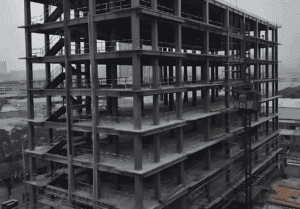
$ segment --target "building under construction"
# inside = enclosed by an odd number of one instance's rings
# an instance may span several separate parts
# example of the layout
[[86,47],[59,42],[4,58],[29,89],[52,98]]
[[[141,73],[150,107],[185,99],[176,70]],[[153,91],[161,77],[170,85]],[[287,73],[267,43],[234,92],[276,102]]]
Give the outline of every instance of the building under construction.
[[[251,114],[251,182],[253,200],[259,195],[265,181],[281,165],[279,159],[278,102],[278,30],[280,26],[220,0],[176,0],[172,1],[158,0],[24,0],[25,16],[25,29],[28,106],[28,129],[29,145],[25,152],[25,164],[30,176],[26,181],[32,207],[46,205],[56,208],[107,208],[111,209],[208,208],[224,207],[235,199],[243,203],[245,194],[244,149],[242,112],[234,105],[236,101],[235,90],[244,84],[242,77],[250,78],[252,87],[260,93],[259,110]],[[33,67],[42,63],[45,67],[45,86],[33,86]],[[35,113],[33,101],[34,96],[46,97],[45,115]],[[48,141],[42,144],[35,134],[35,127],[44,127],[50,135]],[[37,160],[43,160],[47,165],[47,170],[37,172],[35,165]],[[44,36],[44,43],[35,43],[35,33]],[[36,3],[41,15],[35,18],[31,13]]]

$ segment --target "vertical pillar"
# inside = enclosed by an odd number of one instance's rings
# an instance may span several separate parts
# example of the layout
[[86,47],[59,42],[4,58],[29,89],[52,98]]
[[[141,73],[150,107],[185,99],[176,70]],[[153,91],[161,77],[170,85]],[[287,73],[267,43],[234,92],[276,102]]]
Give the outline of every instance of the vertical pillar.
[[[29,59],[26,59],[26,74],[27,82],[26,80],[27,86],[27,105],[28,119],[34,119],[34,109],[33,96],[31,90],[33,86],[33,68],[32,64]],[[34,123],[29,121],[27,126],[28,128],[28,149],[30,150],[35,150]],[[32,35],[28,28],[25,28],[25,35],[26,53],[26,57],[32,57]],[[31,25],[31,11],[30,0],[24,0],[25,25]],[[29,207],[33,209],[32,204],[33,206],[36,202],[36,194],[34,186],[30,185],[29,186],[30,200],[31,206]],[[33,155],[29,155],[29,173],[31,180],[35,167],[35,159],[31,156]],[[25,185],[25,193],[27,189]],[[26,205],[26,209],[28,207],[27,203]],[[27,193],[26,196],[27,198]]]
[[204,119],[204,137],[206,141],[209,141],[210,139],[210,119],[211,118],[207,117]]
[[[192,77],[193,83],[197,84],[197,77],[196,70],[196,66],[194,63],[192,66]],[[197,104],[197,91],[195,90],[193,91],[192,92],[192,106],[196,106]]]
[[176,129],[177,134],[176,132],[177,149],[177,153],[182,153],[183,151],[183,128],[181,127],[177,128]]
[[139,175],[136,175],[135,178],[135,209],[139,209],[144,208],[143,203],[144,196],[143,195],[144,191],[143,193],[143,177]]
[[266,134],[269,135],[269,120],[265,122],[266,124]]
[[209,31],[207,30],[206,29],[203,33],[203,53],[205,54],[209,54],[209,40],[210,42],[209,37]]
[[154,161],[155,163],[159,163],[160,161],[160,134],[158,133],[153,135],[154,147]]
[[[135,11],[136,12],[132,13],[131,20],[132,40],[132,44],[133,50],[136,50],[140,48],[140,23],[139,14]],[[137,53],[132,56],[132,66],[133,74],[132,72],[133,81],[133,85],[132,89],[135,90],[140,90],[141,88],[141,64],[140,57]],[[134,129],[138,130],[142,128],[141,114],[142,110],[142,100],[141,96],[137,95],[134,95],[133,100],[134,112],[133,116],[134,122]],[[132,6],[133,7],[137,6],[139,2],[135,0],[131,0]]]
[[225,126],[225,131],[226,133],[230,133],[230,113],[226,113],[224,114]]
[[183,0],[174,0],[174,15],[180,17],[181,17],[181,1]]
[[[151,22],[152,20],[151,28],[152,26],[151,35],[151,39],[152,49],[156,51],[158,51],[158,24],[157,19],[152,19]],[[156,89],[160,88],[159,77],[159,72],[158,59],[156,58],[152,58],[153,79],[153,88]],[[159,95],[153,95],[153,124],[155,125],[159,125]],[[151,5],[152,8],[153,6],[153,9],[157,9],[157,0],[152,0]]]
[[[164,74],[163,72],[164,76],[164,82],[167,83],[168,81],[167,70],[167,66],[165,66],[167,65],[163,66],[164,70]],[[168,95],[166,92],[164,95],[164,105],[168,105]]]
[[142,170],[142,163],[143,155],[142,151],[143,153],[142,146],[142,137],[138,135],[134,136],[134,164],[135,170]]
[[206,165],[207,170],[210,170],[211,166],[210,167],[211,161],[211,147],[207,147],[207,151],[206,155],[207,167]]
[[203,9],[203,21],[205,24],[209,24],[209,1],[202,1],[203,5],[202,7]]
[[170,93],[169,96],[169,111],[174,111],[174,93]]
[[258,28],[258,20],[257,18],[255,22],[254,35],[255,37],[259,37]]
[[155,177],[155,186],[154,184],[155,190],[154,188],[155,192],[155,199],[157,200],[161,200],[162,196],[161,195],[161,174],[162,173],[158,172],[156,173],[154,179]]
[[225,15],[225,27],[228,28],[229,26],[229,8],[230,7],[226,6]]
[[178,185],[183,184],[181,185],[185,185],[184,176],[184,162],[182,161],[178,164],[179,170],[177,174],[178,176]]
[[131,7],[134,8],[139,6],[139,0],[131,0]]
[[[95,204],[101,196],[101,191],[99,187],[101,188],[100,183],[98,167],[98,163],[100,158],[99,141],[99,135],[97,132],[97,127],[99,123],[99,114],[98,105],[99,107],[98,101],[97,90],[99,86],[98,75],[98,70],[97,63],[95,57],[95,53],[97,53],[97,26],[95,22],[94,24],[93,18],[96,13],[96,0],[89,0],[89,13],[88,18],[89,40],[90,57],[91,71],[91,84],[92,110],[92,122],[93,124],[92,129],[93,151],[93,199]],[[113,79],[113,85],[116,83]],[[115,77],[115,72],[113,72],[113,73]]]
[[151,10],[157,11],[157,0],[151,0]]
[[255,128],[255,134],[254,132],[255,136],[255,140],[258,141],[259,137],[259,128],[257,125]]
[[64,34],[65,58],[66,84],[65,88],[66,94],[66,106],[67,128],[67,140],[68,162],[68,198],[69,204],[72,204],[72,192],[73,192],[75,188],[74,187],[75,184],[74,179],[74,175],[72,163],[73,157],[74,156],[73,137],[72,127],[73,117],[72,98],[70,92],[71,87],[72,89],[72,70],[71,63],[69,59],[70,54],[71,50],[71,31],[69,27],[68,28],[67,23],[70,18],[70,5],[68,0],[63,0],[64,25]]
[[[186,65],[184,65],[184,81],[188,81],[188,66]],[[184,93],[184,102],[188,102],[188,91],[187,91],[185,92]]]

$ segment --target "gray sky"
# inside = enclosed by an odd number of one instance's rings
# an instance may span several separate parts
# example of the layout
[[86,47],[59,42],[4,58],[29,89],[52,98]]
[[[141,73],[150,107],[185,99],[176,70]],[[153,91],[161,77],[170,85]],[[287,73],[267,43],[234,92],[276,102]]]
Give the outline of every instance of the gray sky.
[[[279,47],[279,59],[281,62],[279,72],[297,72],[300,68],[300,55],[299,51],[300,47],[300,29],[299,25],[300,9],[300,0],[231,0],[232,4],[236,4],[243,9],[269,20],[280,23],[284,28],[279,29],[279,42],[283,45]],[[12,71],[25,70],[25,60],[18,60],[18,58],[24,56],[25,52],[24,30],[16,27],[24,25],[24,5],[23,0],[0,0],[0,26],[1,30],[0,41],[0,61],[7,61],[7,70]],[[32,4],[32,16],[41,15],[43,10],[40,4]],[[43,45],[34,40],[42,40],[33,35],[33,48],[37,46]],[[43,65],[35,65],[34,69],[43,68]],[[229,2],[230,0],[223,0]]]

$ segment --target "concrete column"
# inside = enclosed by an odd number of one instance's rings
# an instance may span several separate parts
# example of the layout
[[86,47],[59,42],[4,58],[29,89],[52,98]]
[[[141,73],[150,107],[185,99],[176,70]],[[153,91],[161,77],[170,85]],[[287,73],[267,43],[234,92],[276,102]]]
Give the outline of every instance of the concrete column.
[[158,133],[153,135],[154,147],[154,161],[155,163],[159,163],[160,161],[160,134]]
[[69,27],[67,26],[67,22],[70,18],[70,8],[69,1],[67,0],[63,0],[64,22],[64,33],[65,39],[64,37],[65,55],[65,62],[66,80],[65,78],[66,84],[65,88],[66,94],[66,105],[67,127],[67,133],[68,167],[68,198],[69,204],[72,204],[72,192],[73,192],[75,188],[74,187],[75,184],[74,179],[74,174],[73,170],[72,161],[74,155],[73,138],[72,126],[73,118],[72,97],[71,98],[70,90],[72,87],[72,73],[71,62],[69,61],[69,57],[71,53],[71,31]]
[[178,176],[178,185],[183,184],[181,185],[185,185],[184,176],[184,162],[182,161],[178,164],[179,170],[177,174]]
[[139,209],[144,208],[143,203],[144,196],[143,195],[144,191],[143,193],[143,177],[139,175],[136,175],[135,178],[135,208],[133,209]]
[[142,129],[142,116],[141,111],[142,113],[142,109],[141,105],[142,107],[141,101],[142,97],[138,95],[134,95],[133,100],[133,108],[134,106],[133,113],[133,121],[134,119],[133,125],[135,130],[139,130]]
[[203,127],[204,131],[204,137],[206,141],[209,141],[210,139],[210,118],[208,117],[207,116],[204,120],[204,129]]
[[203,32],[203,53],[205,54],[209,54],[209,31],[207,30]]
[[225,19],[224,17],[225,21],[225,27],[228,28],[229,26],[229,8],[230,7],[226,6],[225,13]]
[[170,93],[169,96],[169,111],[174,111],[174,93]]
[[266,87],[266,97],[268,98],[270,96],[269,93],[269,82],[267,82],[265,83]]
[[131,2],[131,7],[134,8],[139,6],[139,0],[130,0]]
[[[164,68],[164,82],[167,83],[168,81],[167,70],[167,66],[166,65],[162,68]],[[166,92],[164,95],[164,105],[168,105],[168,95]]]
[[181,1],[183,0],[174,0],[174,15],[180,17],[181,17]]
[[210,105],[209,96],[209,91],[210,91],[208,87],[207,89],[203,90],[204,95],[203,96],[205,111],[207,114],[209,111],[209,103]]
[[153,113],[152,111],[153,115],[153,125],[159,125],[160,121],[160,117],[159,116],[160,112],[159,107],[159,95],[153,95]]
[[135,170],[142,170],[143,151],[142,148],[142,137],[138,135],[137,135],[135,136],[134,137],[134,164]]
[[[192,77],[193,83],[197,83],[196,79],[197,80],[196,66],[194,63],[192,66]],[[193,91],[192,92],[192,106],[196,106],[197,104],[197,91],[195,90]]]
[[266,114],[268,118],[269,116],[269,101],[267,101],[266,104]]
[[155,198],[156,200],[160,201],[162,197],[161,194],[161,174],[162,173],[158,172],[156,173],[154,179],[155,177],[155,186],[154,184]]
[[[188,66],[186,65],[184,65],[184,81],[187,81],[188,79]],[[185,92],[184,93],[184,102],[188,102],[188,91],[187,91]]]
[[170,65],[169,68],[169,83],[173,82],[174,80],[173,76],[174,78],[174,71],[173,73],[174,70],[172,65]]
[[226,133],[230,133],[230,113],[226,113],[224,114],[225,126],[225,131]]
[[266,134],[269,135],[269,120],[265,122],[266,124]]
[[97,63],[95,57],[95,53],[97,53],[97,25],[93,22],[93,17],[96,13],[96,0],[89,0],[89,13],[88,20],[89,38],[90,60],[92,72],[91,82],[92,106],[93,104],[92,113],[92,122],[93,124],[92,129],[93,151],[93,196],[94,204],[101,196],[100,189],[98,188],[100,184],[100,180],[98,177],[98,163],[100,158],[99,141],[99,135],[97,132],[97,127],[99,124],[99,112],[98,108],[99,104],[99,99],[97,95],[97,89],[99,88],[98,73],[98,68]]
[[202,1],[203,5],[202,4],[203,12],[203,21],[205,24],[209,24],[209,1]]
[[207,147],[206,159],[207,163],[207,168],[206,166],[207,170],[210,170],[211,168],[211,164],[210,166],[211,162],[211,148],[209,147]]
[[120,153],[120,149],[119,136],[117,135],[113,135],[113,139],[114,149],[115,154],[119,155]]
[[157,0],[151,0],[151,10],[157,11]]
[[176,117],[179,121],[180,120],[182,119],[183,111],[182,96],[182,92],[176,92]]
[[256,125],[255,130],[254,135],[255,133],[254,137],[255,135],[255,140],[258,141],[259,137],[259,127],[257,126]]
[[[139,15],[137,12],[133,12],[131,17],[131,21],[132,39],[132,46],[133,50],[137,50],[140,49],[140,20]],[[141,64],[140,57],[138,54],[134,54],[132,57],[133,75],[133,85],[132,89],[135,90],[140,90],[141,88]],[[132,0],[131,3],[136,2],[136,0]]]
[[210,90],[211,94],[211,103],[214,103],[215,101],[215,88],[211,88]]
[[176,136],[177,146],[176,150],[177,148],[177,153],[182,153],[183,151],[183,145],[184,147],[183,142],[183,128],[181,127],[177,128],[176,129]]
[[275,119],[276,120],[275,123],[275,130],[278,130],[278,116],[276,116]]
[[[46,99],[46,111],[47,117],[50,117],[52,114],[52,105],[51,96],[47,96]],[[51,82],[51,68],[50,63],[45,63],[45,68],[46,74],[45,79],[46,77],[46,85],[50,84]],[[46,55],[49,51],[50,50],[48,42],[49,42],[49,35],[47,34],[44,35],[45,49],[45,53]],[[49,142],[52,143],[53,139],[53,130],[54,129],[50,128],[48,129],[47,130],[47,134],[49,137]],[[44,5],[44,9],[45,19],[47,18],[47,13],[46,13],[48,5]],[[50,167],[49,167],[51,171],[49,172],[52,172],[51,168],[52,168],[51,164]]]
[[255,37],[259,37],[258,25],[258,21],[256,18],[255,24],[254,35]]
[[269,23],[267,23],[265,32],[266,40],[269,40]]

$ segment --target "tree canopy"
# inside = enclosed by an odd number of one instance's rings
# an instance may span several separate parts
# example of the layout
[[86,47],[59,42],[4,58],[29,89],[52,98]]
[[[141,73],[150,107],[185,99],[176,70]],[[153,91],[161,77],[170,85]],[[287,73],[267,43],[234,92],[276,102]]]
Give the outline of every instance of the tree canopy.
[[289,87],[285,88],[280,91],[279,92],[280,95],[282,95],[282,98],[300,98],[300,86],[295,86],[297,87]]

